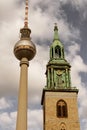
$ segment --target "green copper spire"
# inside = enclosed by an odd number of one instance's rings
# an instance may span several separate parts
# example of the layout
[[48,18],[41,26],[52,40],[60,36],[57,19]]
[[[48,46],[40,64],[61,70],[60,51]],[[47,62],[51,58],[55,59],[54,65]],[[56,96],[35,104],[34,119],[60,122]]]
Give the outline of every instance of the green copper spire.
[[63,59],[64,57],[64,49],[63,45],[60,41],[58,35],[58,29],[57,24],[55,24],[54,29],[54,37],[53,42],[50,48],[50,59],[58,59],[56,60],[60,59]]
[[55,24],[54,29],[54,35],[53,42],[50,47],[50,58],[48,63],[47,66],[46,74],[47,78],[47,82],[46,89],[51,89],[49,90],[54,89],[52,90],[59,89],[71,89],[71,84],[70,71],[70,67],[71,67],[69,63],[66,60],[64,54],[64,47],[60,40],[59,41],[58,33],[58,29],[57,24]]
[[54,32],[54,40],[58,40],[59,39],[58,36],[58,30],[57,23],[55,23]]

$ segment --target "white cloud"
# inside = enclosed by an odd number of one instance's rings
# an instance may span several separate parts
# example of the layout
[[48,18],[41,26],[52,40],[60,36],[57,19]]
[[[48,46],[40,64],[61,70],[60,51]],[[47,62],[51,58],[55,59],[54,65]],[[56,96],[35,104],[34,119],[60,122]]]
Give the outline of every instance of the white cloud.
[[42,118],[43,120],[42,115],[42,110],[29,110],[28,115],[29,118],[28,123],[28,129],[35,130],[35,129],[40,130],[42,129],[42,123],[43,125]]
[[2,110],[10,107],[12,105],[8,103],[4,97],[0,99],[0,110]]
[[4,113],[0,113],[0,129],[4,130],[8,130],[12,129],[15,130],[16,118],[16,112],[6,113],[8,112],[2,112]]
[[[19,5],[18,7],[18,2],[21,0],[14,0],[16,1],[12,0],[7,0],[9,1],[2,0],[4,1],[0,1],[0,21],[1,19],[0,25],[2,21],[3,23],[3,21],[10,22],[15,21],[13,20],[17,17],[16,16],[20,16],[21,12],[20,14],[20,11],[18,11]],[[21,9],[23,6],[21,3],[20,10],[23,11]],[[15,11],[15,9],[16,9],[16,10]],[[15,14],[16,14],[17,15],[15,15]]]
[[87,128],[87,119],[83,119],[81,122],[82,126],[81,125],[81,129],[86,130]]
[[77,86],[81,84],[82,83],[80,73],[81,72],[87,73],[87,66],[84,62],[82,58],[78,53],[80,52],[80,45],[76,43],[75,43],[72,45],[68,46],[68,52],[67,56],[68,62],[69,60],[72,67],[71,70],[72,78],[72,82],[76,84]]
[[[12,129],[15,130],[16,126],[16,124],[17,112],[13,112],[7,113],[9,112],[2,112],[4,113],[0,113],[0,129],[3,130],[8,130]],[[42,129],[42,123],[43,125],[42,120],[42,110],[29,110],[28,108],[28,130],[30,129],[33,130],[35,129],[40,130]]]

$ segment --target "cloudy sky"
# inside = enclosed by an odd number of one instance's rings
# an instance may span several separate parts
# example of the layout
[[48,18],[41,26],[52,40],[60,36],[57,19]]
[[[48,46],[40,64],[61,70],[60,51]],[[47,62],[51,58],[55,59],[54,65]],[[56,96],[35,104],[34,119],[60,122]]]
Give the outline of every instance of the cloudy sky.
[[[79,90],[78,98],[79,114],[81,130],[87,130],[87,0],[34,0],[30,0],[29,17],[29,27],[31,28],[32,32],[31,36],[32,40],[35,44],[37,49],[37,53],[35,58],[30,62],[29,71],[29,77],[28,81],[29,83],[28,87],[29,89],[28,94],[29,92],[28,103],[28,129],[32,130],[36,129],[37,130],[42,130],[42,108],[40,103],[41,99],[42,90],[46,83],[46,79],[45,75],[46,65],[49,59],[49,48],[53,40],[53,33],[54,23],[58,23],[59,32],[59,36],[65,48],[66,58],[70,63],[72,67],[71,70],[72,86],[76,86]],[[24,0],[0,0],[0,57],[1,55],[0,62],[0,130],[15,130],[16,124],[17,102],[19,84],[20,72],[19,61],[15,57],[13,53],[13,49],[15,44],[19,39],[20,35],[19,30],[23,27],[24,13]]]

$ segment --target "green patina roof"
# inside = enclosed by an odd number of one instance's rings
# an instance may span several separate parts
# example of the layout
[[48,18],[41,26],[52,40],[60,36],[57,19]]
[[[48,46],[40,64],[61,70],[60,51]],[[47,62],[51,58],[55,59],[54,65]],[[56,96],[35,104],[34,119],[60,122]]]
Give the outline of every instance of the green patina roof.
[[55,24],[54,29],[54,37],[53,42],[51,46],[52,47],[54,47],[58,45],[63,48],[63,45],[60,40],[58,34],[58,29],[57,24]]
[[54,40],[58,40],[59,39],[58,35],[58,31],[57,24],[55,24],[54,31]]
[[54,36],[53,41],[50,47],[50,59],[47,65],[46,76],[47,74],[47,83],[46,88],[50,90],[66,89],[70,88],[69,89],[71,88],[71,84],[70,71],[71,66],[70,65],[65,58],[64,51],[64,47],[60,40],[58,35],[58,31],[57,24],[55,24],[54,29]]
[[58,40],[55,40],[55,38],[51,46],[52,47],[54,47],[58,45],[63,48],[64,48],[63,44]]
[[69,63],[64,59],[60,59],[56,60],[57,59],[53,59],[49,61],[48,64],[53,64],[57,65],[55,64],[63,66],[61,65],[67,65],[71,67]]

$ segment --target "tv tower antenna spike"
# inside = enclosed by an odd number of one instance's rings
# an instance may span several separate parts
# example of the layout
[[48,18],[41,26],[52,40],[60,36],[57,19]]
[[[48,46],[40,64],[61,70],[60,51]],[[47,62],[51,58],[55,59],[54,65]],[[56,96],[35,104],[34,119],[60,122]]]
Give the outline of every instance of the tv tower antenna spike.
[[24,26],[26,28],[28,28],[28,10],[29,12],[28,0],[26,0],[25,3],[25,13]]

